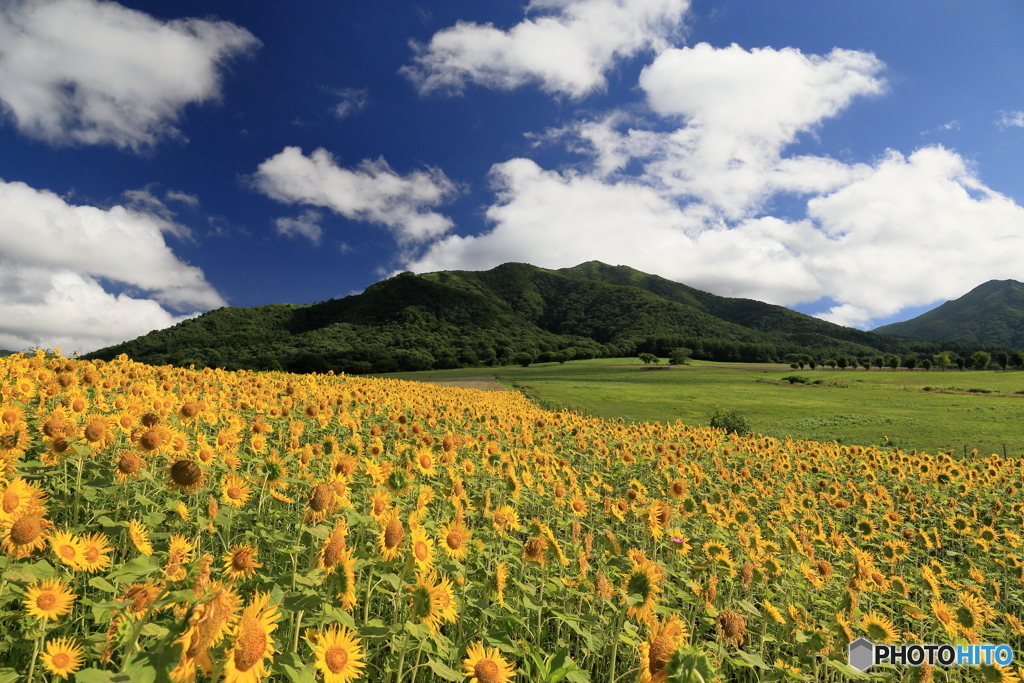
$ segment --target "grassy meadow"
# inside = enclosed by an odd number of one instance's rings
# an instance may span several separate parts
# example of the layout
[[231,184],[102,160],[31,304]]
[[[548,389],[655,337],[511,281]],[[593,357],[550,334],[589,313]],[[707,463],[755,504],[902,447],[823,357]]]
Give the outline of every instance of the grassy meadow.
[[[740,410],[754,432],[780,439],[791,438],[932,452],[951,450],[960,457],[976,448],[983,456],[994,452],[1024,455],[1024,374],[1016,371],[893,370],[794,370],[786,366],[769,366],[693,361],[687,366],[645,366],[633,357],[535,365],[398,374],[389,376],[426,379],[488,374],[546,406],[570,406],[595,416],[632,421],[682,422],[693,425],[707,425],[715,408]],[[808,384],[792,384],[782,379],[794,375],[808,379]]]
[[[1023,460],[995,455],[959,461],[947,455],[737,435],[676,420],[657,423],[606,419],[539,407],[517,392],[465,389],[383,378],[152,367],[120,357],[108,363],[47,356],[0,358],[0,682],[157,683],[353,683],[560,683],[690,683],[784,681],[1019,681],[1020,666],[875,668],[863,674],[846,665],[848,644],[862,635],[877,643],[1007,643],[1018,653],[1024,648]],[[559,400],[552,387],[595,385],[610,405],[689,386],[675,377],[711,377],[721,398],[788,390],[711,366],[644,372],[607,363],[515,370],[505,377]],[[844,392],[899,396],[901,389],[879,385]],[[829,390],[804,388],[775,396],[808,396]]]

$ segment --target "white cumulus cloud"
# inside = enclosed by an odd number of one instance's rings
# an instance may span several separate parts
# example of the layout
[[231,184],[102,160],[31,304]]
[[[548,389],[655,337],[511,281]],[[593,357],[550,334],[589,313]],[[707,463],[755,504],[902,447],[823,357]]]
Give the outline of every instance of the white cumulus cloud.
[[290,218],[284,217],[276,219],[275,223],[279,234],[293,237],[300,235],[307,238],[314,244],[319,244],[322,236],[323,230],[319,223],[321,216],[319,213],[313,210],[307,210],[297,218]]
[[0,104],[22,133],[55,144],[109,144],[136,150],[153,145],[160,137],[180,135],[175,125],[184,106],[216,99],[220,92],[220,69],[229,58],[254,50],[260,42],[245,29],[228,22],[191,19],[164,21],[113,2],[93,0],[13,0],[0,3]]
[[[364,160],[355,170],[340,167],[329,152],[319,147],[306,157],[298,147],[286,147],[283,151],[261,163],[252,179],[255,187],[268,196],[280,202],[327,208],[349,219],[380,224],[390,228],[400,243],[418,242],[441,235],[453,227],[452,219],[428,209],[450,201],[458,194],[458,187],[438,168],[412,172],[404,176],[393,171],[384,159]],[[289,223],[290,231],[300,231]]]
[[460,22],[435,34],[427,45],[412,45],[417,52],[414,64],[401,69],[418,87],[421,93],[436,91],[461,93],[467,83],[475,83],[484,87],[510,90],[529,83],[538,83],[544,91],[578,98],[606,87],[605,72],[619,59],[631,57],[643,51],[664,49],[679,32],[690,4],[689,0],[533,0],[526,10],[537,13],[505,32],[488,24]]
[[[24,183],[0,181],[0,300],[0,346],[17,350],[29,346],[63,344],[84,352],[129,339],[176,322],[192,313],[224,305],[224,300],[206,280],[201,270],[178,259],[164,241],[164,233],[181,233],[183,229],[159,214],[119,205],[109,209],[73,205],[51,192],[30,187]],[[125,290],[118,294],[109,293],[104,281]]]

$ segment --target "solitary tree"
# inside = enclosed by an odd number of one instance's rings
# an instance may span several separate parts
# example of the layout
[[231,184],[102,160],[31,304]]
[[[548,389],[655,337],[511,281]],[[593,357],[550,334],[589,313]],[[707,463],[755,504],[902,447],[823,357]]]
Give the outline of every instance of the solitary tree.
[[885,363],[885,359],[881,356],[877,356],[872,361],[874,366],[881,369]]
[[527,367],[534,362],[534,356],[527,352],[518,352],[513,357],[513,362],[523,367]]
[[996,362],[1004,372],[1009,362],[1009,357],[1007,353],[1003,351],[1001,351],[996,354]]
[[966,360],[958,355],[953,361],[959,370],[962,371],[966,364]]
[[933,364],[937,369],[943,370],[948,367],[949,367],[951,363],[949,355],[946,353],[940,353],[934,355],[932,359]]
[[672,365],[687,365],[692,352],[689,348],[680,347],[672,350],[669,355],[669,363]]
[[871,365],[872,361],[870,357],[864,356],[860,361],[860,365],[866,370],[870,370]]
[[844,368],[848,366],[848,361],[846,357],[841,355],[837,357],[836,362],[841,371],[846,369]]
[[1016,351],[1011,354],[1010,359],[1011,364],[1020,371],[1024,366],[1024,354],[1019,351]]
[[972,357],[973,366],[979,370],[983,370],[987,368],[991,362],[991,355],[988,353],[983,351],[975,352]]
[[912,371],[916,367],[917,359],[912,354],[903,359],[902,365],[908,369],[908,371]]
[[932,366],[932,360],[925,358],[920,361],[920,366],[927,372]]
[[654,354],[648,353],[641,353],[638,357],[645,365],[653,363],[657,365],[660,361]]
[[900,363],[900,358],[897,356],[890,356],[886,364],[894,371],[896,370]]

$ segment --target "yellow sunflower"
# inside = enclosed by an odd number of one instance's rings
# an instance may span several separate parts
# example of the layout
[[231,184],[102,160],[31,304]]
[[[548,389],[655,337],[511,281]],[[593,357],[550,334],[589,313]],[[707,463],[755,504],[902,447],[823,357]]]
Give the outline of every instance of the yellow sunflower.
[[231,579],[250,578],[255,574],[255,570],[263,566],[262,563],[256,562],[257,549],[247,544],[232,545],[228,553],[223,556],[224,567]]
[[421,526],[418,526],[412,530],[410,546],[411,544],[412,555],[416,565],[416,573],[423,574],[430,570],[434,562],[433,547],[434,543],[432,539],[428,537],[425,529]]
[[471,677],[470,683],[506,683],[518,673],[500,654],[497,648],[484,648],[482,641],[477,641],[468,647],[462,667],[465,677]]
[[462,521],[458,520],[444,524],[440,527],[439,534],[439,545],[448,557],[462,561],[465,560],[468,554],[468,543],[471,538],[471,533]]
[[25,607],[29,615],[38,619],[53,620],[70,612],[77,595],[71,592],[67,585],[59,579],[50,579],[31,584],[26,591]]
[[268,671],[264,663],[265,659],[273,660],[274,642],[270,634],[278,628],[276,622],[280,617],[276,605],[269,606],[270,594],[257,592],[251,604],[246,607],[233,630],[232,644],[226,655],[226,661],[224,669],[224,683],[255,683],[268,675]]
[[84,549],[80,540],[74,535],[69,532],[61,530],[54,532],[50,539],[51,548],[62,563],[68,566],[75,571],[83,570],[84,558]]
[[62,638],[51,640],[46,643],[46,651],[40,654],[45,670],[66,680],[69,674],[74,674],[81,668],[84,660],[84,650],[74,639]]
[[317,632],[314,638],[307,638],[316,657],[315,667],[321,671],[324,677],[324,683],[349,683],[359,678],[365,665],[359,637],[345,626],[335,624],[325,631]]
[[223,478],[221,484],[222,501],[226,504],[238,508],[242,508],[248,501],[253,491],[246,480],[234,472],[229,472]]
[[454,623],[458,618],[452,581],[445,576],[439,580],[435,571],[427,575],[419,575],[417,585],[409,588],[411,592],[411,616],[428,626],[431,633],[436,633],[439,629],[442,622]]
[[867,638],[873,642],[887,644],[896,642],[899,637],[899,632],[891,620],[878,612],[872,611],[862,617],[860,621],[860,627],[865,633]]
[[82,536],[80,540],[82,547],[82,568],[91,573],[105,569],[111,566],[110,552],[114,549],[108,543],[108,537],[99,531],[88,535]]

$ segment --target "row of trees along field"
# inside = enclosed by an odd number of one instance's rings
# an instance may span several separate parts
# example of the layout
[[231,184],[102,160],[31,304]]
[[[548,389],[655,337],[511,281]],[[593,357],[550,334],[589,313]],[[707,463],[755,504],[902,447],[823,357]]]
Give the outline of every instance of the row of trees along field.
[[1024,369],[1024,351],[999,351],[993,354],[985,351],[977,351],[966,358],[950,351],[931,355],[919,354],[876,356],[849,357],[841,355],[834,358],[816,359],[808,354],[787,354],[785,359],[793,369],[808,367],[812,369],[819,367],[844,370],[848,367],[854,370],[858,368],[871,369],[871,368],[896,370],[901,367],[908,370],[921,369],[927,371],[933,369],[939,370],[956,369],[961,371],[967,369],[984,370],[996,366],[1005,371],[1009,366],[1019,370]]

